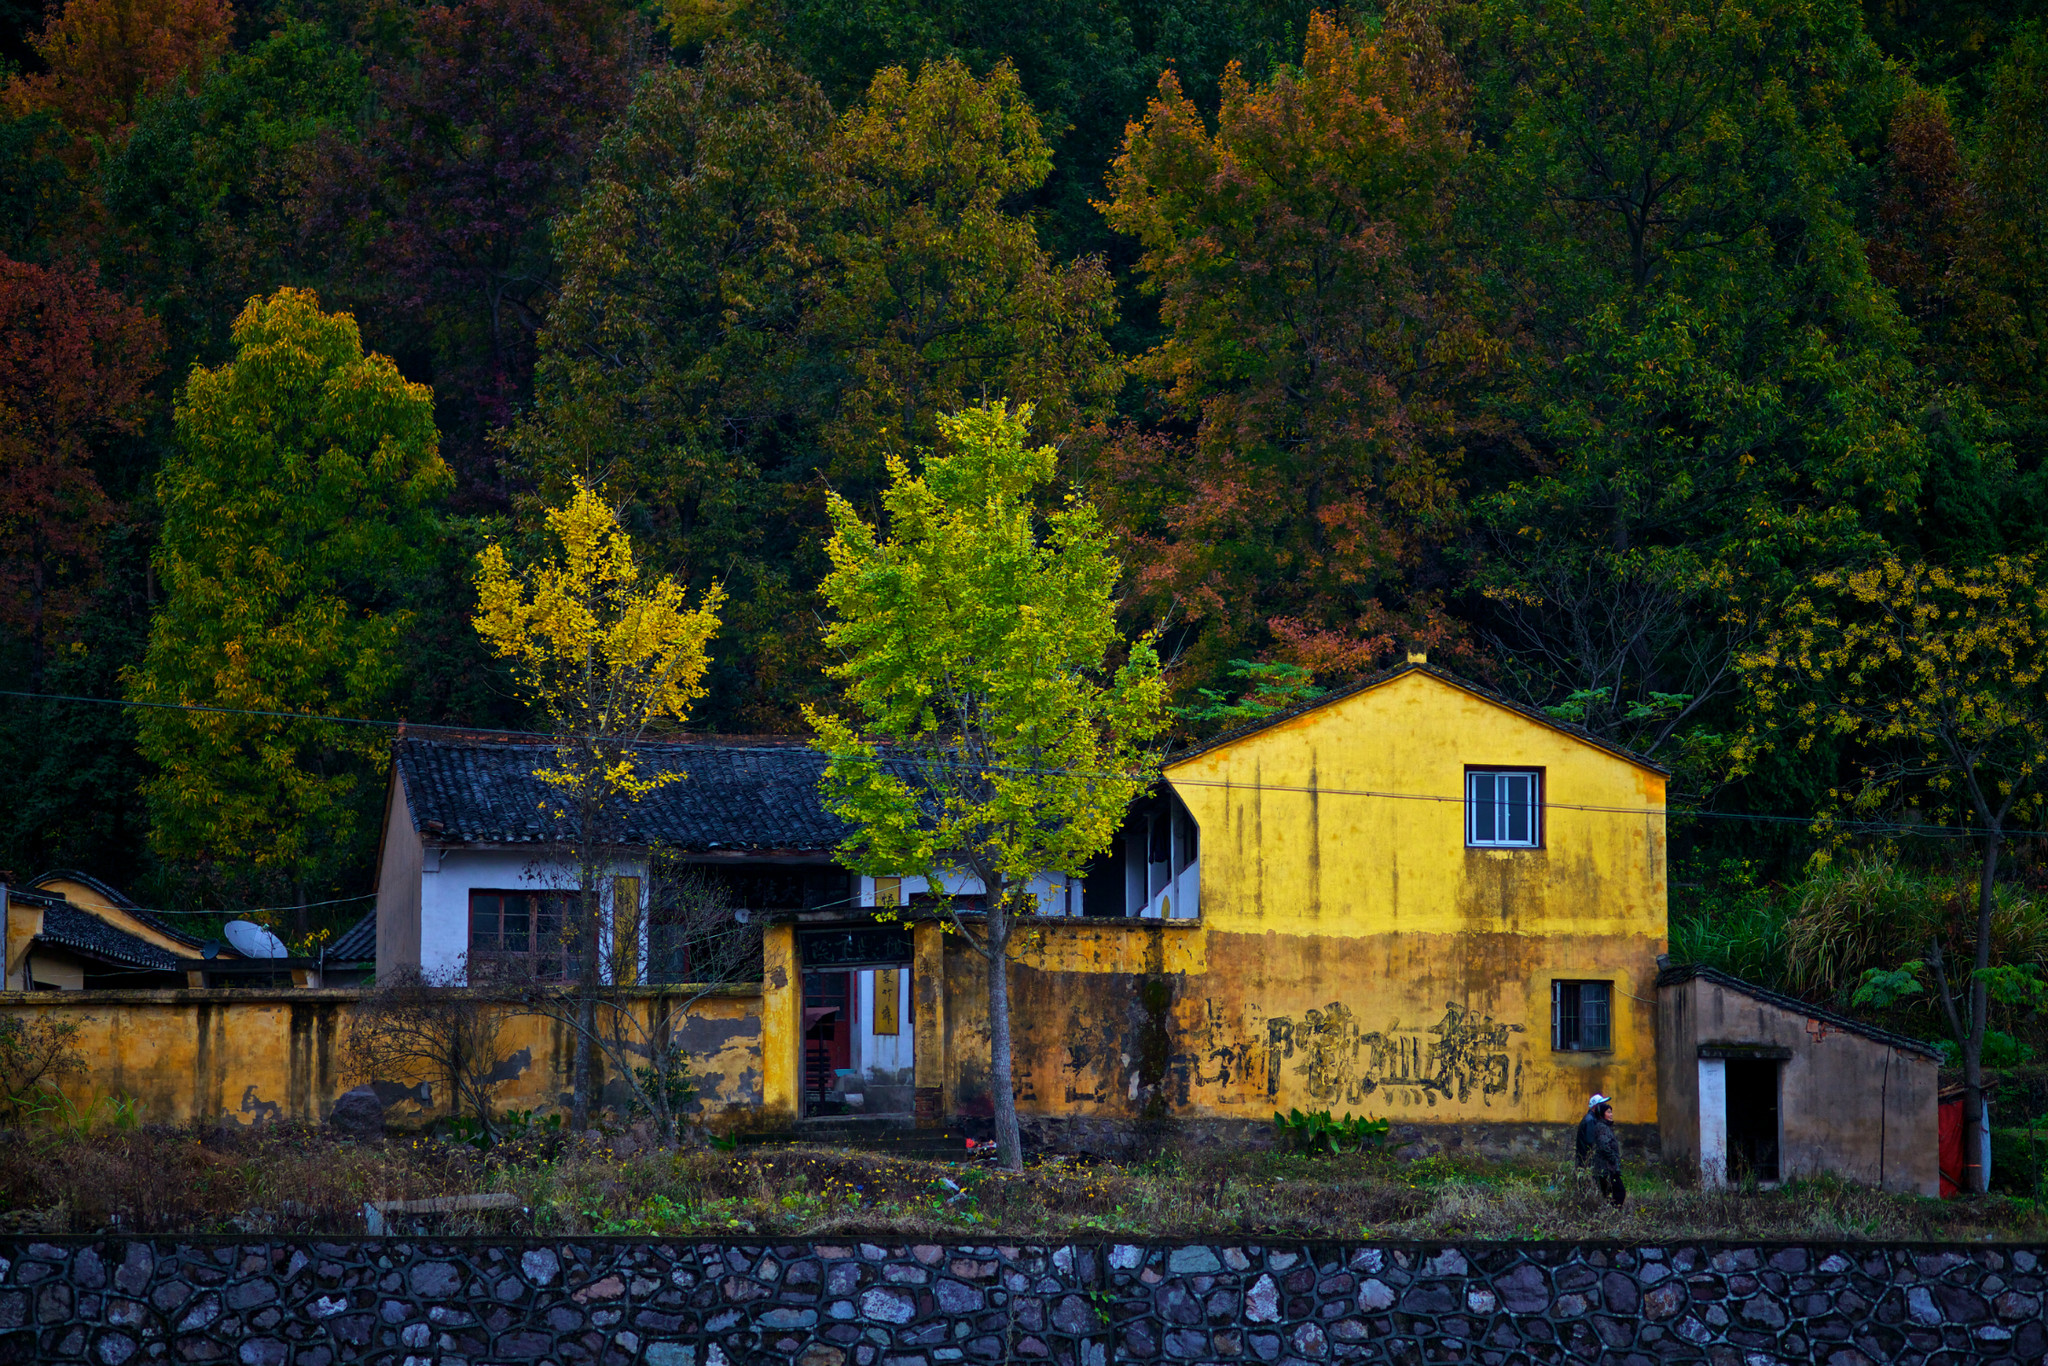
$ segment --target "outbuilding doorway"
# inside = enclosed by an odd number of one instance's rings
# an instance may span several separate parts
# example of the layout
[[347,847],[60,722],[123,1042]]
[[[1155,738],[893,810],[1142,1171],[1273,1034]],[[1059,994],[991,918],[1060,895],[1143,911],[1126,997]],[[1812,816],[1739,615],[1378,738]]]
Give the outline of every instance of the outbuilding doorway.
[[1780,1180],[1780,1090],[1782,1063],[1777,1059],[1733,1058],[1726,1060],[1726,1102],[1729,1178],[1735,1182],[1775,1183]]

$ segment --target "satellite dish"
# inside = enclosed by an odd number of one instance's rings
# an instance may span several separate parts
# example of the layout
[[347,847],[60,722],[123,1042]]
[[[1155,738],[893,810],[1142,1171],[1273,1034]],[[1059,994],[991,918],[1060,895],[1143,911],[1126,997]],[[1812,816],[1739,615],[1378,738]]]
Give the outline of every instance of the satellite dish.
[[252,959],[285,958],[289,956],[286,946],[272,933],[256,923],[244,920],[232,920],[223,925],[223,933],[230,946],[243,957]]

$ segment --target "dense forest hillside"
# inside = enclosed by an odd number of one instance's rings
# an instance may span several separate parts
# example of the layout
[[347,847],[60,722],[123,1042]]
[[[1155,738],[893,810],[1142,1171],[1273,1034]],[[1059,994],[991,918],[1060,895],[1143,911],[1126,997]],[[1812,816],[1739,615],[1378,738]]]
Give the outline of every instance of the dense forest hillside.
[[[1900,736],[1822,716],[1854,662],[1808,647],[1855,616],[1959,596],[2029,669],[2048,569],[2048,4],[2013,0],[1416,0],[1321,11],[1293,0],[460,0],[5,0],[0,29],[0,718],[0,869],[78,866],[182,911],[333,902],[295,931],[355,915],[370,877],[388,731],[250,717],[261,710],[519,729],[530,722],[472,626],[476,553],[492,539],[519,551],[577,478],[601,483],[654,566],[729,595],[697,723],[723,732],[800,731],[803,704],[831,704],[819,624],[828,488],[872,515],[891,460],[931,445],[937,416],[995,395],[1032,403],[1034,427],[1116,530],[1127,632],[1157,631],[1186,738],[1401,660],[1410,649],[1672,766],[1683,806],[1720,813],[1675,825],[1674,909],[1737,936],[1762,885],[1802,877],[1816,847],[1942,888],[1974,875],[1976,849],[1909,831],[1977,822],[1960,791],[1896,758]],[[2023,896],[2045,864],[2028,837],[2009,843],[1999,876]],[[61,697],[214,705],[220,713],[142,711]],[[1773,921],[1743,951],[1782,961]]]

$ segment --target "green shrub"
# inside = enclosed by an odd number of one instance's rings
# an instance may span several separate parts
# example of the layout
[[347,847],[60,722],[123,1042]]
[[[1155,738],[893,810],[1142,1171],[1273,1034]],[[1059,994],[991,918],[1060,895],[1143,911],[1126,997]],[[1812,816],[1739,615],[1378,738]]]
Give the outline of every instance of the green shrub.
[[2026,1128],[1993,1128],[1991,1135],[1991,1186],[1994,1191],[2024,1198],[2048,1198],[2048,1189],[2044,1189],[2044,1180],[2048,1180],[2048,1125],[2029,1132]]
[[1276,1112],[1273,1120],[1280,1144],[1303,1152],[1336,1154],[1359,1151],[1384,1145],[1390,1126],[1389,1120],[1347,1116],[1336,1120],[1328,1110],[1305,1113],[1295,1108],[1284,1115]]

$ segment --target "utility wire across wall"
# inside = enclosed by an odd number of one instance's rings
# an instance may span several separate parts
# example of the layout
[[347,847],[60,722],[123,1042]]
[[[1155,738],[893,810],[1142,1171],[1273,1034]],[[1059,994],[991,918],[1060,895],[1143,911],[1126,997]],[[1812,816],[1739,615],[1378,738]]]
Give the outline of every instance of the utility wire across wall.
[[[1753,823],[1816,826],[1854,834],[1889,834],[1920,838],[1979,838],[1992,832],[1970,826],[1941,826],[1895,821],[1855,821],[1829,817],[1717,811],[1703,808],[1661,807],[1629,807],[1545,801],[1540,809],[1644,817],[1739,821]],[[0,690],[0,696],[39,701],[203,713],[476,735],[483,734],[550,740],[552,734],[493,726],[446,725],[319,714],[185,704],[177,704]],[[1233,788],[1238,790],[1441,803],[1463,805],[1466,798],[1459,796],[1181,778],[1174,778],[1174,786]],[[982,771],[1027,776],[1112,778],[1122,774],[1085,774],[1073,770],[1017,766],[959,765]],[[2048,837],[2048,831],[1999,831],[2002,840]]]

